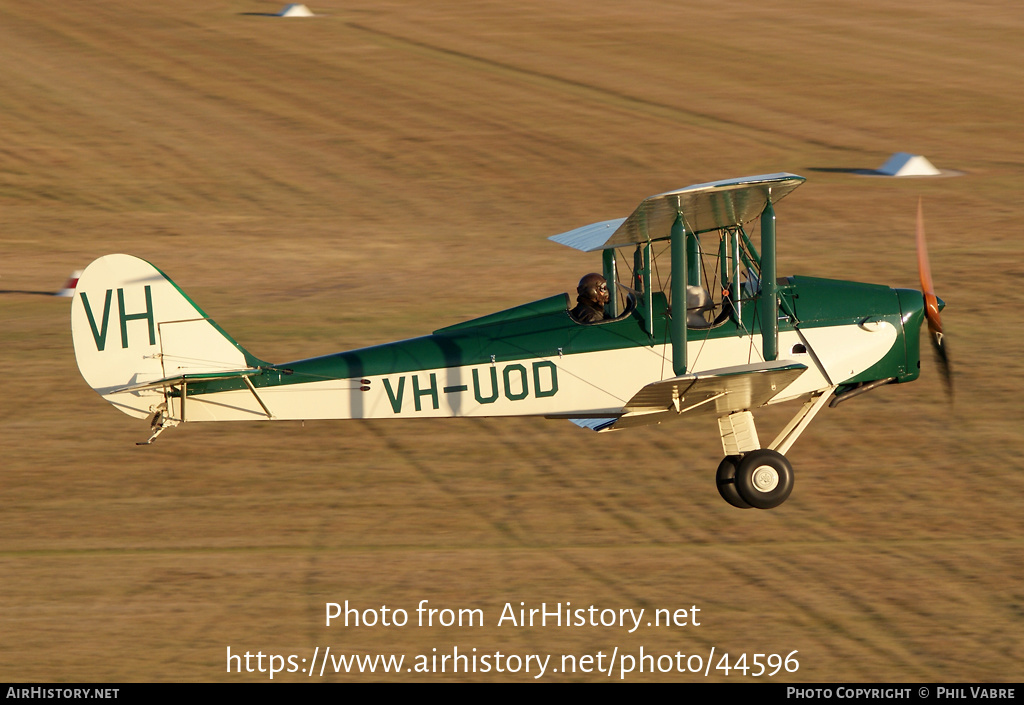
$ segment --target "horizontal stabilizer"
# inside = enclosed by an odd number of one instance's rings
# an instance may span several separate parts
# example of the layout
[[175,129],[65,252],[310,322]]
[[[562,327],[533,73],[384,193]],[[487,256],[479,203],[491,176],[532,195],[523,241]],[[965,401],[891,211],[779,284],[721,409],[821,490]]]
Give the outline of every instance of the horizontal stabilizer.
[[260,374],[263,370],[259,368],[251,368],[243,370],[207,373],[184,374],[144,383],[127,386],[119,389],[115,389],[108,392],[112,394],[157,389],[168,389],[192,382],[215,381],[229,379],[238,379]]

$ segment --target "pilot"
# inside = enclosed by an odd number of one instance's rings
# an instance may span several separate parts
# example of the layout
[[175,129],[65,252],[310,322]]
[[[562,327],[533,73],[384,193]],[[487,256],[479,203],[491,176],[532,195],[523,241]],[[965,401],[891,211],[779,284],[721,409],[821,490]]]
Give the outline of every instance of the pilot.
[[581,279],[577,288],[578,295],[576,307],[570,312],[571,317],[578,322],[586,324],[599,322],[606,319],[604,307],[610,300],[608,285],[604,277],[597,273],[589,273]]

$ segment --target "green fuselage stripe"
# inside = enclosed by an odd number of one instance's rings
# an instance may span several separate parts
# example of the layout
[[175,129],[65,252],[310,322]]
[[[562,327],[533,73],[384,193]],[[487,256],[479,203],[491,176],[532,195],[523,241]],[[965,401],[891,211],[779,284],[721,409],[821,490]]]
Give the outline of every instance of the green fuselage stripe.
[[[643,321],[633,314],[618,320],[584,326],[569,318],[564,294],[440,330],[427,336],[268,367],[263,373],[249,378],[255,387],[310,383],[324,380],[359,379],[420,371],[534,360],[558,360],[559,356],[670,344],[669,317],[665,295],[657,291],[652,298],[654,339],[646,334]],[[861,323],[867,315],[890,322],[904,338],[902,318],[911,314],[901,310],[901,297],[890,287],[794,276],[779,281],[779,294],[784,300],[784,309],[795,311],[801,329]],[[756,305],[744,306],[742,326],[731,319],[714,328],[687,330],[689,342],[761,333]],[[466,391],[465,387],[444,387],[424,379],[422,389],[388,389],[393,404],[403,393],[412,394],[418,406],[437,407],[439,394]],[[873,367],[870,374],[889,372],[889,376],[906,377],[909,365],[901,343],[898,356],[895,352]],[[189,395],[244,388],[243,380],[200,381],[189,385]],[[505,366],[504,372],[513,386],[539,372]],[[780,332],[794,330],[793,321],[785,318],[777,322]],[[906,327],[915,341],[920,324],[919,317]],[[474,381],[476,389],[492,389],[490,380]],[[913,297],[902,291],[904,308],[913,304]]]

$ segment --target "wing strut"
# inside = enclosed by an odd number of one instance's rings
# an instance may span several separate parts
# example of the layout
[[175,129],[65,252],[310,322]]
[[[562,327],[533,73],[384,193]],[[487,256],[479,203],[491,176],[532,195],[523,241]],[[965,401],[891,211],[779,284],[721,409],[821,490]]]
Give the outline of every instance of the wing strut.
[[687,271],[686,230],[681,210],[672,225],[670,242],[672,271],[671,289],[672,299],[671,331],[673,364],[674,376],[683,376],[687,370],[687,300],[686,287],[688,282]]
[[774,450],[784,455],[788,452],[791,447],[830,398],[836,387],[832,386],[824,391],[812,396],[801,408],[768,447],[770,450]]
[[258,394],[254,386],[249,377],[243,377],[244,381],[258,403],[266,414],[268,419],[273,419],[273,416]]

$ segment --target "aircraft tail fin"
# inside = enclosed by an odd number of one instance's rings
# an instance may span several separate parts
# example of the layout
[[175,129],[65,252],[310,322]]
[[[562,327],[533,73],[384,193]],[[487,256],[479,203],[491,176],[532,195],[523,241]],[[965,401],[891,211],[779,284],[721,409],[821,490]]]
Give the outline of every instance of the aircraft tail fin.
[[99,258],[88,266],[79,279],[72,304],[72,334],[77,363],[84,378],[91,387],[124,413],[141,418],[155,414],[166,401],[168,386],[157,382],[168,379],[238,373],[265,365],[239,345],[182,292],[174,282],[150,263],[130,255],[114,254]]

